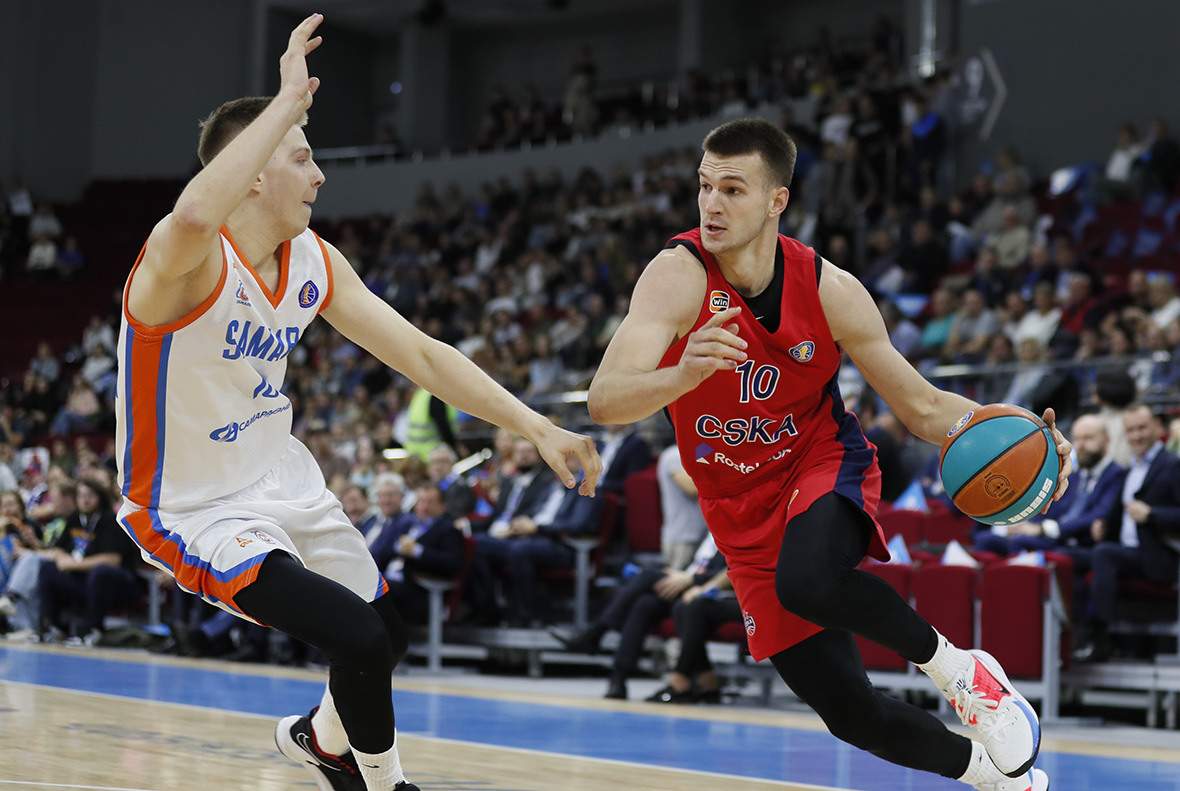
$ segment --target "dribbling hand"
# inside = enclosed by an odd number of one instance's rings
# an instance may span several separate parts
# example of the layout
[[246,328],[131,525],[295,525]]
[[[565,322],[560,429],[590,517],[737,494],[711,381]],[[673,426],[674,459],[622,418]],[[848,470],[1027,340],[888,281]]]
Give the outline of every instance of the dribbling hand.
[[322,36],[310,37],[323,20],[323,15],[318,13],[310,16],[292,31],[287,49],[280,58],[281,92],[285,90],[290,91],[303,98],[304,102],[302,109],[305,110],[312,105],[312,96],[319,87],[320,81],[317,77],[309,77],[306,60],[306,56],[317,48],[322,42]]
[[741,312],[741,308],[735,306],[715,314],[707,323],[688,336],[687,343],[679,363],[680,370],[695,386],[718,370],[732,370],[748,357],[744,351],[749,344],[738,336],[739,327],[735,324],[724,326]]

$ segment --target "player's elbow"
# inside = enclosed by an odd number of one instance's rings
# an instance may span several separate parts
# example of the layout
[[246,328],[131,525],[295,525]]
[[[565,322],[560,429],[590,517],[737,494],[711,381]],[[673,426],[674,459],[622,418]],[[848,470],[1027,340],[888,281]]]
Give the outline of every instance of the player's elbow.
[[220,224],[209,216],[209,212],[205,212],[198,201],[179,201],[172,212],[171,222],[174,232],[184,236],[193,237],[203,237],[211,235],[219,230]]
[[591,384],[588,395],[587,406],[590,417],[593,422],[600,425],[617,422],[614,410],[608,398],[604,396],[602,389],[596,381]]

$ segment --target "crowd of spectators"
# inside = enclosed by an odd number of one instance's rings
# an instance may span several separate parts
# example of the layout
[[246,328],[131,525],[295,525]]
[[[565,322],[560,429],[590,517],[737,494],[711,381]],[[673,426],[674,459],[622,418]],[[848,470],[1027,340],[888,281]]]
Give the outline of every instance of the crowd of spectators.
[[72,279],[80,276],[84,267],[84,258],[77,239],[63,226],[52,203],[44,201],[35,202],[34,195],[22,179],[16,179],[7,191],[0,184],[0,278],[19,276],[29,279]]
[[[1138,395],[1173,404],[1177,399],[1180,306],[1173,267],[1131,263],[1121,270],[1106,265],[1111,248],[1094,245],[1083,221],[1091,205],[1138,205],[1175,189],[1180,152],[1160,120],[1143,140],[1125,124],[1106,169],[1054,196],[1008,146],[962,190],[948,189],[942,165],[952,138],[946,113],[953,82],[942,75],[915,84],[901,78],[893,32],[882,25],[867,50],[853,51],[822,37],[807,53],[770,55],[747,80],[684,80],[675,103],[636,92],[626,101],[595,101],[593,53],[578,54],[564,108],[556,116],[532,97],[530,120],[502,96],[481,131],[492,146],[551,131],[548,118],[592,132],[608,123],[660,124],[654,109],[726,117],[762,103],[776,103],[801,152],[783,229],[861,278],[874,293],[895,346],[932,376],[944,364],[964,364],[968,374],[942,382],[980,400],[1057,407],[1065,422],[1092,400],[1093,384],[1106,361],[1130,371]],[[312,225],[354,264],[367,286],[426,332],[456,346],[501,384],[544,409],[566,391],[585,388],[621,319],[642,266],[672,235],[694,226],[698,151],[681,150],[648,157],[635,170],[583,171],[573,180],[529,170],[475,187],[425,187],[407,216],[380,215]],[[406,443],[413,384],[386,368],[323,323],[316,323],[290,355],[285,391],[292,401],[296,435],[306,441],[347,510],[406,590],[407,610],[421,616],[423,598],[411,587],[414,575],[453,569],[455,545],[440,565],[421,560],[435,520],[467,520],[479,536],[472,578],[487,609],[474,618],[528,625],[538,619],[529,583],[541,568],[573,564],[561,534],[587,532],[595,516],[575,513],[547,483],[509,505],[529,452],[495,444],[495,463],[474,492],[453,477],[454,462],[493,443],[491,429],[461,414],[449,457],[393,460],[385,451]],[[0,491],[15,490],[28,517],[40,524],[67,517],[47,483],[104,478],[104,492],[115,503],[113,424],[118,303],[113,299],[67,349],[42,343],[25,370],[0,387]],[[50,206],[33,209],[29,191],[17,183],[0,213],[0,255],[6,266],[31,255],[38,237],[63,236]],[[186,645],[216,645],[230,627],[208,614],[184,616]],[[53,546],[44,534],[13,533],[34,552]],[[91,614],[75,637],[85,640],[102,627]],[[842,379],[853,393],[860,387],[851,368]],[[507,566],[512,584],[496,577]]]

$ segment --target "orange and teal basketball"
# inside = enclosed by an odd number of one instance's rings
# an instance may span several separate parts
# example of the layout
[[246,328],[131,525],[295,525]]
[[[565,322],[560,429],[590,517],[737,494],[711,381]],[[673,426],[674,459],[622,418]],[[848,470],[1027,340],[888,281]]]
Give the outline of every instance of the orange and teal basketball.
[[1025,409],[1007,404],[989,404],[969,412],[956,422],[942,443],[940,466],[944,489],[962,512],[983,523],[997,525],[1021,522],[1042,511],[1050,502],[1056,488],[1060,465],[1052,432],[1039,417]]

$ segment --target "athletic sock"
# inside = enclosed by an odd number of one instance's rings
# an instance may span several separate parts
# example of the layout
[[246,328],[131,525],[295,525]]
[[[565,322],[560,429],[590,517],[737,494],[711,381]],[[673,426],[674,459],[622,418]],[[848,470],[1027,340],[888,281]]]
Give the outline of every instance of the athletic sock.
[[326,686],[322,700],[318,708],[311,718],[312,729],[318,746],[325,752],[337,756],[345,754],[349,749],[348,737],[337,712],[329,687]]
[[972,660],[971,656],[965,651],[954,646],[943,636],[936,632],[938,642],[933,656],[928,662],[917,665],[920,669],[928,675],[939,689],[945,689],[956,675],[969,667]]
[[395,741],[388,751],[378,754],[369,754],[353,749],[353,753],[369,791],[392,791],[398,783],[403,782],[405,778],[400,762],[396,741],[396,732]]
[[998,769],[980,742],[972,740],[972,752],[967,771],[958,779],[962,782],[972,786],[978,786],[982,784],[994,784],[1009,778]]

